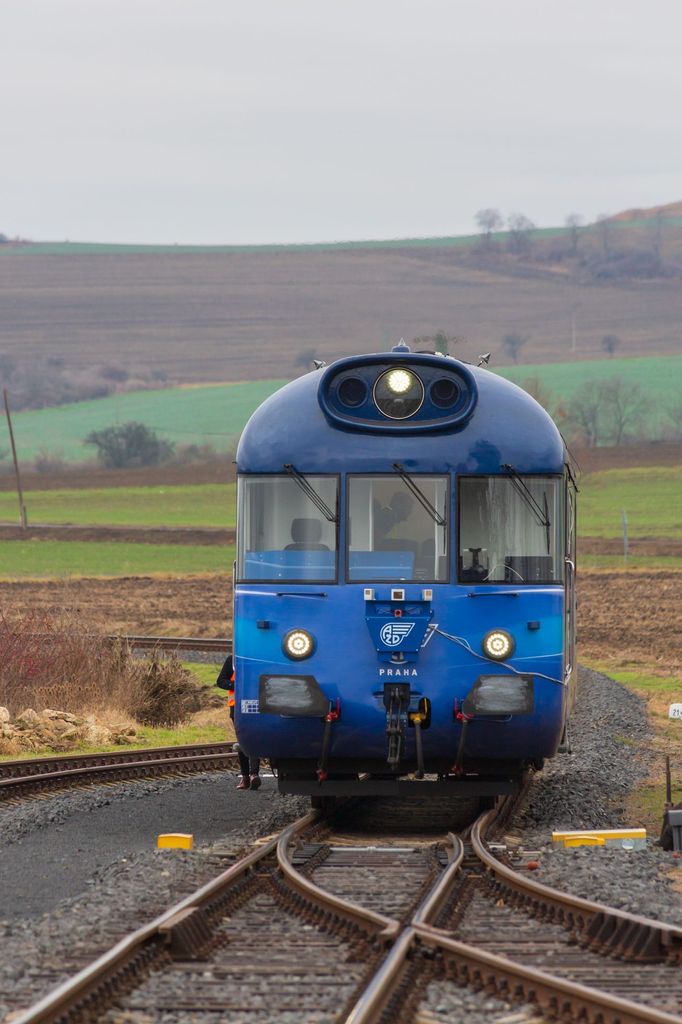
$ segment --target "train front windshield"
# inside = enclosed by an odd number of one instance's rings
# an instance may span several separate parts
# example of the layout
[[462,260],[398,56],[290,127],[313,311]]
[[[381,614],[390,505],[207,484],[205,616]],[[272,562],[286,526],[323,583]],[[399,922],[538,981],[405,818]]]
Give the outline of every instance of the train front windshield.
[[459,493],[459,546],[458,573],[460,582],[526,584],[555,584],[563,581],[563,562],[562,477],[524,476],[516,474],[507,476],[460,477],[458,481]]
[[242,476],[238,482],[238,578],[243,581],[334,582],[337,577],[337,541],[338,477],[312,475],[299,478],[288,476]]
[[[336,582],[340,576],[353,584],[377,581],[449,583],[449,478],[444,476],[395,474],[347,476],[345,509],[339,510],[339,477],[328,475],[269,475],[240,477],[238,485],[238,580],[245,582]],[[461,583],[532,584],[557,584],[563,581],[563,553],[562,478],[554,476],[524,476],[518,474],[456,478],[458,514],[457,581]],[[345,520],[346,552],[338,553],[339,520]]]
[[447,513],[448,477],[414,475],[407,480],[394,473],[390,476],[352,476],[348,478],[348,578],[349,582],[390,581],[446,582],[448,578],[448,518]]

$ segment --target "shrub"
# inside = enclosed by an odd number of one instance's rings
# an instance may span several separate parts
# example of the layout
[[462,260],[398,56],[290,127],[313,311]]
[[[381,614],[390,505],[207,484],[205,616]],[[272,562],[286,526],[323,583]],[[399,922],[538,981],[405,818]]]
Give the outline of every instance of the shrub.
[[0,613],[0,706],[6,706],[14,716],[29,707],[39,711],[49,707],[72,713],[99,712],[105,709],[131,716],[142,724],[174,726],[186,720],[192,712],[208,706],[211,698],[209,689],[200,687],[175,656],[163,657],[158,651],[145,658],[136,657],[124,642],[114,641],[90,628],[79,614],[66,612],[61,614],[32,614],[11,617]]
[[96,446],[98,459],[108,468],[155,465],[168,460],[173,454],[174,444],[159,437],[154,430],[139,422],[130,421],[119,426],[114,426],[91,432],[83,443]]
[[64,472],[68,467],[68,463],[60,452],[52,452],[46,449],[40,449],[38,454],[34,460],[33,465],[35,472],[49,474],[56,474]]

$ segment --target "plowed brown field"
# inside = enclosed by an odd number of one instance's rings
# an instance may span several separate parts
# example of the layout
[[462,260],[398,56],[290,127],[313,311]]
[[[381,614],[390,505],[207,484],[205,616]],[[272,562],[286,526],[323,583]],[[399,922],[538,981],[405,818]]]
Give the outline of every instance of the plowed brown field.
[[[228,577],[209,576],[186,578],[162,578],[134,577],[115,579],[84,579],[67,582],[60,581],[0,583],[0,611],[14,610],[26,613],[71,608],[104,631],[164,635],[223,636],[231,633],[231,581]],[[578,635],[581,659],[606,664],[658,667],[662,673],[673,674],[682,670],[682,571],[653,570],[649,571],[582,573],[579,578]]]

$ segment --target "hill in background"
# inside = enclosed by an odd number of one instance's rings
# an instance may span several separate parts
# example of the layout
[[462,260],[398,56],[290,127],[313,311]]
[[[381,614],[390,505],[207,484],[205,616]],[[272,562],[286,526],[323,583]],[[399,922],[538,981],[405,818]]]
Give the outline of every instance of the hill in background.
[[389,347],[399,339],[430,335],[440,328],[456,340],[450,351],[467,359],[491,350],[495,366],[511,362],[501,346],[504,335],[512,333],[527,339],[518,359],[526,364],[602,358],[604,335],[618,337],[618,356],[664,355],[681,351],[682,317],[682,218],[675,203],[670,209],[628,212],[584,228],[521,232],[520,238],[508,233],[479,237],[406,240],[326,246],[232,248],[0,245],[0,350],[20,362],[54,358],[72,373],[93,365],[144,368],[148,377],[183,382],[284,378],[301,369],[313,353],[325,359]]

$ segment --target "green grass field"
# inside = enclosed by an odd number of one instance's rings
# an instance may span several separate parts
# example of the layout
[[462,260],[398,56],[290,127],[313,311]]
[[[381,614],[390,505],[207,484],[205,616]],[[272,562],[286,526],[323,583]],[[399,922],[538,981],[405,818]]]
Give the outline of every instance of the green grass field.
[[216,573],[227,576],[231,575],[234,556],[234,546],[161,545],[109,542],[36,541],[27,542],[13,541],[0,542],[0,579],[64,578],[82,576],[112,577],[137,575],[172,574],[182,575]]
[[[48,409],[24,411],[13,416],[20,458],[24,463],[31,461],[42,451],[58,455],[72,463],[94,458],[95,449],[82,443],[89,432],[131,420],[141,421],[174,443],[211,444],[218,452],[229,450],[251,414],[262,401],[285,383],[282,379],[175,388],[130,393]],[[534,364],[495,368],[498,373],[520,384],[535,378],[558,398],[567,399],[588,381],[619,376],[642,387],[650,402],[650,413],[647,417],[647,436],[658,436],[668,406],[678,399],[682,386],[682,356],[610,359],[549,364]]]
[[71,462],[83,461],[95,457],[95,449],[83,443],[86,436],[92,431],[133,420],[142,422],[168,440],[177,443],[211,444],[218,451],[229,451],[249,417],[262,401],[280,387],[285,381],[270,380],[133,392],[52,408],[15,413],[13,417],[17,445],[22,462],[32,461],[42,450],[54,453]]
[[548,364],[521,364],[513,367],[493,368],[501,375],[523,386],[524,382],[536,378],[545,389],[562,399],[568,399],[589,381],[601,382],[618,375],[631,384],[638,384],[651,402],[651,409],[646,419],[649,434],[654,435],[667,406],[678,400],[682,386],[682,355],[665,357],[618,358]]
[[581,484],[578,519],[580,535],[610,538],[622,536],[621,513],[627,511],[629,537],[682,537],[682,467],[639,467],[634,468],[609,470],[585,476]]
[[[36,524],[42,523],[88,525],[164,526],[232,527],[235,523],[235,484],[207,484],[193,486],[127,487],[104,489],[81,489],[25,492],[29,523]],[[15,494],[0,491],[0,521],[15,522],[17,517],[17,503]]]
[[[27,242],[0,246],[0,255],[8,256],[25,254],[62,255],[177,254],[210,254],[217,253],[322,251],[397,248],[443,248],[476,244],[480,241],[480,234],[472,233],[466,235],[353,240],[307,243],[240,244],[215,245],[95,243],[85,242]],[[633,228],[652,227],[656,221],[654,217],[609,222],[613,230],[630,232]],[[533,238],[569,236],[571,230],[561,226],[533,229]],[[682,218],[666,214],[666,225],[682,225]],[[580,230],[585,234],[595,234],[598,230],[597,224],[587,224]],[[505,231],[494,232],[493,237],[503,243],[509,234]]]
[[[25,497],[30,523],[70,523],[78,525],[98,525],[190,527],[232,527],[235,522],[235,484],[207,484],[183,487],[178,486],[44,491],[27,492]],[[682,537],[682,467],[640,467],[605,471],[585,476],[580,484],[579,535],[610,538],[622,535],[621,514],[624,509],[628,515],[629,534],[632,538],[653,536]],[[0,520],[16,522],[16,497],[10,492],[0,493]]]

